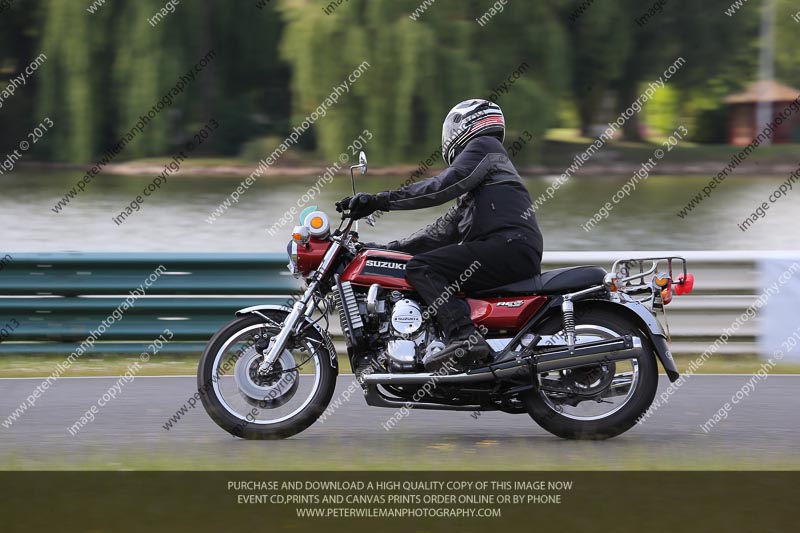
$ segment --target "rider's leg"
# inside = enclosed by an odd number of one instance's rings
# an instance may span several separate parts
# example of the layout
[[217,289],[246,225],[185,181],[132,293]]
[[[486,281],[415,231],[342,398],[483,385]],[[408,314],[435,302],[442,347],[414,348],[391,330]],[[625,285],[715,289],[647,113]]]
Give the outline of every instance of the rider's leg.
[[455,355],[462,367],[477,362],[489,355],[490,351],[488,344],[476,331],[470,317],[470,309],[466,302],[456,297],[456,293],[492,288],[530,277],[540,272],[541,251],[537,250],[524,239],[498,236],[487,240],[447,246],[434,251],[416,255],[406,266],[406,276],[435,315],[446,337],[447,348],[431,361],[426,361],[426,366],[437,367]]
[[470,317],[470,309],[467,303],[456,295],[458,282],[452,282],[446,273],[442,272],[436,260],[430,261],[422,255],[411,258],[406,267],[406,277],[420,294],[427,305],[430,314],[436,317],[448,343],[455,338],[461,338],[474,327]]
[[467,366],[479,362],[490,354],[489,346],[476,331],[470,316],[470,308],[465,301],[455,296],[457,282],[453,283],[433,265],[416,255],[406,266],[406,276],[420,294],[428,306],[428,311],[435,316],[445,337],[446,348],[423,361],[428,371],[436,370],[449,361],[450,365]]

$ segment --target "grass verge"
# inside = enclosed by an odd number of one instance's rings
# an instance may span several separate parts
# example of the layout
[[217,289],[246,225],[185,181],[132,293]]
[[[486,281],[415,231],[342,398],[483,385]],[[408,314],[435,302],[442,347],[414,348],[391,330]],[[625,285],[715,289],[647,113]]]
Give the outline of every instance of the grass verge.
[[691,453],[674,453],[652,444],[634,442],[634,438],[599,443],[562,441],[549,436],[536,438],[482,439],[477,437],[471,441],[458,439],[400,439],[390,446],[383,442],[380,453],[368,451],[370,442],[348,449],[334,439],[308,439],[296,438],[283,441],[244,441],[231,438],[227,453],[220,453],[220,445],[211,436],[203,442],[192,441],[190,453],[155,446],[146,453],[126,447],[116,450],[90,447],[83,449],[79,457],[71,453],[68,462],[60,455],[44,454],[38,455],[0,454],[0,470],[243,470],[247,471],[264,470],[384,470],[425,471],[458,470],[515,471],[529,470],[578,471],[631,470],[635,471],[714,470],[800,470],[797,456],[758,457],[748,454],[696,449]]

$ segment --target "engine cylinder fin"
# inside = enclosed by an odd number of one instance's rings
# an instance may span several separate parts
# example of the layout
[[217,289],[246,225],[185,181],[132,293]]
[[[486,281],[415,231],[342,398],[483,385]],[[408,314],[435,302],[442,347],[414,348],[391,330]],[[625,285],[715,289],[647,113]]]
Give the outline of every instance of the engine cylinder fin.
[[358,309],[358,305],[350,282],[340,282],[337,274],[334,278],[337,286],[334,292],[334,298],[339,314],[340,322],[348,347],[355,346],[363,328],[363,322]]

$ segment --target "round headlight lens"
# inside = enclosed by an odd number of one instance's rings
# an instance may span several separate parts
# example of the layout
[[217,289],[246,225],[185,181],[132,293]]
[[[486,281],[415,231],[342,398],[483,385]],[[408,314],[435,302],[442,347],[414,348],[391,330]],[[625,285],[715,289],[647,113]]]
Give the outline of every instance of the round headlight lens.
[[315,211],[306,215],[303,224],[308,230],[310,235],[316,238],[326,238],[330,231],[330,221],[327,215],[321,211]]

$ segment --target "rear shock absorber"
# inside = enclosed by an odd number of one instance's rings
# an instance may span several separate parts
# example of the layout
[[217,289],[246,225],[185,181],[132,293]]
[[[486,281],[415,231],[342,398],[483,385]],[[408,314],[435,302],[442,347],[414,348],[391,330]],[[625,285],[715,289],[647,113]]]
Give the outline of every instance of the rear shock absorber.
[[564,333],[567,345],[571,350],[575,347],[575,329],[574,306],[569,296],[564,296],[562,304],[563,324]]

